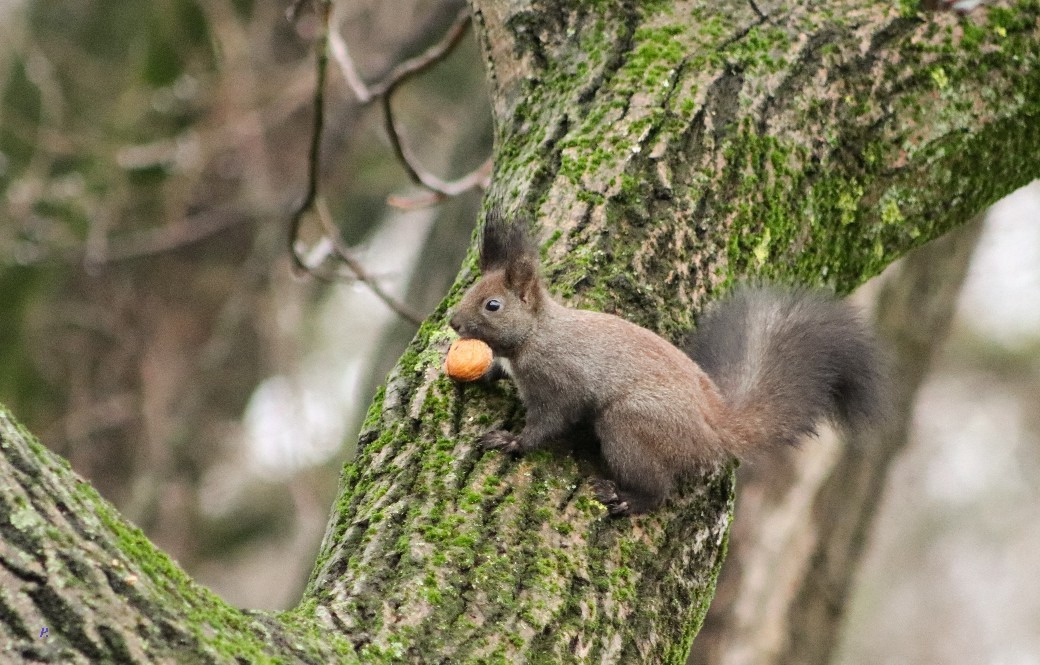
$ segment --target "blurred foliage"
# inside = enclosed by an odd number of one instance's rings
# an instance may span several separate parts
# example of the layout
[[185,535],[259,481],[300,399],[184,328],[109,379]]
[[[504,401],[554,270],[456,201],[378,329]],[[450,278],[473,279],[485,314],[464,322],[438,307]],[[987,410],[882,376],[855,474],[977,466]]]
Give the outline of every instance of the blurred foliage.
[[[295,23],[286,18],[287,3],[258,3],[251,0],[159,0],[149,3],[91,0],[74,3],[27,0],[0,4],[0,400],[191,571],[239,556],[258,543],[321,537],[292,525],[325,521],[339,465],[331,461],[322,475],[280,484],[249,478],[240,436],[242,411],[257,385],[267,376],[290,373],[313,339],[311,318],[334,287],[290,279],[285,244],[286,221],[304,189],[314,80],[315,19],[305,11]],[[330,77],[321,187],[348,243],[366,240],[387,216],[386,196],[412,188],[387,147],[377,110],[358,105],[337,74]],[[482,72],[471,36],[457,53],[403,90],[395,102],[414,148],[429,169],[451,178],[480,164],[490,151],[490,114],[481,98]],[[357,0],[338,5],[339,25],[365,77],[372,80],[437,39],[462,3],[458,0],[397,3]],[[435,293],[422,299],[426,311],[439,297],[465,249],[469,225],[462,223],[457,249],[432,258],[455,265],[419,282]],[[471,221],[478,197],[471,195],[455,214]],[[206,505],[205,493],[221,496],[222,506]],[[216,475],[224,490],[213,490]]]

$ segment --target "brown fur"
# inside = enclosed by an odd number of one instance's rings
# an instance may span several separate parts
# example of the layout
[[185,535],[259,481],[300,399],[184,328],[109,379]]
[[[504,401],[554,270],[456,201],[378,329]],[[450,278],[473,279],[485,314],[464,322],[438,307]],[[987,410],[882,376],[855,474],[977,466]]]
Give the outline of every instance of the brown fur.
[[751,456],[774,443],[793,443],[821,418],[832,417],[853,425],[877,417],[879,400],[878,355],[870,335],[845,304],[817,292],[746,289],[708,314],[690,350],[693,358],[653,332],[612,315],[566,307],[552,300],[537,274],[537,256],[522,227],[493,213],[484,226],[481,245],[482,279],[465,294],[450,322],[461,336],[484,340],[499,358],[506,359],[527,411],[526,424],[519,436],[504,431],[490,432],[482,439],[483,446],[517,453],[538,448],[583,424],[591,424],[614,480],[597,485],[597,493],[613,514],[636,513],[652,509],[669,494],[676,478],[701,464]]

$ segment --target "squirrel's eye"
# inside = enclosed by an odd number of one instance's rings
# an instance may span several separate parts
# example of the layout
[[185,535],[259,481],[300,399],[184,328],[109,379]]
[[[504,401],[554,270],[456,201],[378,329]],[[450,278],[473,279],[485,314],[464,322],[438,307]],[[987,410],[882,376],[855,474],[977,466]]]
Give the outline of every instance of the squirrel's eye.
[[502,304],[499,300],[495,299],[489,299],[485,304],[485,309],[492,312],[498,311],[501,308]]

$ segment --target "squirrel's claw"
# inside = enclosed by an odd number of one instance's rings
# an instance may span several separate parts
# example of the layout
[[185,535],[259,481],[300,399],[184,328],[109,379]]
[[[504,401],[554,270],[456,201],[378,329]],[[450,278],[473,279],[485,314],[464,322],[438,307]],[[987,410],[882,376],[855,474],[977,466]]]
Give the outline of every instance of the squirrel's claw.
[[484,450],[498,450],[508,453],[515,453],[520,452],[520,440],[518,436],[509,432],[502,430],[495,430],[487,433],[479,439],[478,443]]
[[591,482],[593,492],[597,500],[599,501],[607,508],[609,515],[613,517],[627,515],[630,509],[629,503],[618,495],[617,486],[614,481],[605,479],[596,479]]

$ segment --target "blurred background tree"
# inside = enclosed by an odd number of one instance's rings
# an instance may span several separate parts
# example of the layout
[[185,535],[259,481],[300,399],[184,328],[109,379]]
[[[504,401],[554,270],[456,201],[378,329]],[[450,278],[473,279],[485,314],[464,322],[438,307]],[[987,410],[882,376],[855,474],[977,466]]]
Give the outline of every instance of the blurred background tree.
[[[359,416],[414,329],[360,283],[292,278],[286,248],[286,224],[305,192],[315,79],[312,47],[319,27],[313,18],[286,19],[289,4],[231,0],[160,0],[156,2],[0,0],[0,399],[199,580],[236,604],[257,608],[287,608],[298,596],[324,528],[342,460],[351,453]],[[884,512],[859,586],[839,662],[1036,662],[1040,601],[1028,582],[1038,574],[1038,364],[1036,297],[1039,287],[1036,233],[994,246],[1010,232],[993,219],[972,268],[953,332],[914,419],[911,448],[888,484],[898,515]],[[463,258],[480,193],[471,191],[433,206],[388,207],[389,195],[406,204],[424,200],[390,149],[377,105],[362,103],[335,70],[329,74],[320,184],[343,237],[377,281],[422,315],[438,302]],[[470,34],[446,59],[397,91],[393,104],[410,146],[427,169],[447,179],[471,172],[490,154],[491,129],[479,56]],[[335,23],[364,80],[373,81],[436,41],[453,21],[464,2],[345,0],[336,5]],[[1040,219],[1035,183],[1013,211],[1027,225]],[[984,291],[972,284],[1001,273],[1016,276]],[[1020,323],[1012,324],[993,313],[1002,301]]]
[[[190,572],[238,605],[279,608],[294,601],[310,568],[335,490],[337,473],[372,393],[415,330],[358,284],[292,278],[286,251],[287,221],[305,189],[314,87],[313,45],[318,25],[305,11],[297,22],[287,19],[288,4],[213,0],[164,0],[130,5],[114,0],[0,3],[0,399]],[[424,313],[440,300],[464,255],[480,192],[468,193],[439,207],[402,212],[386,206],[387,196],[417,193],[387,144],[378,109],[359,103],[341,77],[329,77],[321,185],[342,235],[379,281]],[[469,34],[449,58],[399,90],[393,101],[413,149],[428,168],[447,177],[473,169],[489,155],[491,130],[479,56]],[[364,78],[372,80],[437,39],[465,3],[428,0],[401,4],[360,1],[339,4],[335,18]]]

